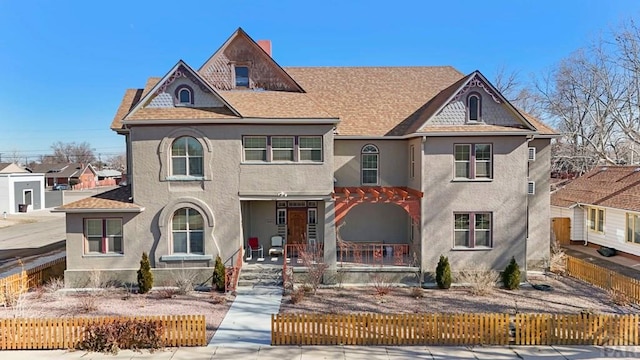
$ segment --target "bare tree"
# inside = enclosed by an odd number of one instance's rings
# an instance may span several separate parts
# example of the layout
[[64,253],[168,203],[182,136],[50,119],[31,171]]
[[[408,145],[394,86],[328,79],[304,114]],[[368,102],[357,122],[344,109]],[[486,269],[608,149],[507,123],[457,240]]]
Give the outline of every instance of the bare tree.
[[70,162],[88,163],[95,162],[96,158],[94,154],[93,150],[88,142],[83,142],[78,144],[74,142],[66,143],[59,141],[50,146],[53,152],[53,154],[44,158],[47,162],[56,163],[72,163]]
[[121,153],[110,157],[106,159],[106,163],[108,167],[112,169],[117,170],[124,172],[126,172],[126,155],[125,153]]
[[25,162],[25,155],[22,154],[19,150],[15,149],[14,149],[9,152],[2,155],[2,158],[3,162],[10,162],[18,164]]
[[506,99],[520,111],[530,114],[537,117],[540,117],[539,96],[530,82],[525,82],[523,81],[519,71],[509,70],[506,67],[502,66],[497,69],[494,81],[494,85]]

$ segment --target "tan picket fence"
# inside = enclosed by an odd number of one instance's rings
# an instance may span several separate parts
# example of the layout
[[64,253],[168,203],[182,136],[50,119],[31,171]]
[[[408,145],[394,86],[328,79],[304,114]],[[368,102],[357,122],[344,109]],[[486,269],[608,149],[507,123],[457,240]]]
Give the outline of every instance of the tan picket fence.
[[567,256],[566,265],[567,275],[579,279],[606,290],[613,290],[622,293],[632,302],[640,303],[640,281],[599,266],[571,256]]
[[508,314],[278,314],[272,316],[272,345],[505,345],[509,344],[520,345],[586,344],[597,345],[638,345],[638,315],[518,314],[512,317]]
[[204,315],[178,315],[174,316],[117,317],[60,318],[42,319],[0,319],[0,350],[12,349],[16,350],[37,349],[69,349],[76,348],[77,344],[84,339],[86,326],[96,324],[105,324],[120,320],[127,320],[134,319],[138,320],[157,321],[162,322],[164,343],[167,346],[201,346],[206,345],[206,324]]
[[32,288],[42,285],[52,277],[57,276],[62,276],[66,267],[66,257],[57,259],[27,270],[23,270],[19,273],[14,274],[0,279],[0,305],[2,305],[10,298],[26,292],[31,288]]

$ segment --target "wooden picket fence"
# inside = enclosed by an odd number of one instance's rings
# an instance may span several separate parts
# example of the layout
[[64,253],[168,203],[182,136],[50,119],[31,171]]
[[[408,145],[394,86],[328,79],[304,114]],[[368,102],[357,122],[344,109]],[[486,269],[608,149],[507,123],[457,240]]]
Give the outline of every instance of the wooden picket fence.
[[630,277],[622,275],[614,271],[598,266],[577,258],[567,255],[566,264],[567,275],[581,280],[606,290],[613,290],[622,293],[630,300],[640,304],[640,281]]
[[64,318],[34,319],[0,319],[0,350],[55,349],[73,349],[84,339],[86,327],[90,325],[111,323],[120,320],[135,320],[158,321],[162,323],[164,345],[169,346],[206,346],[206,324],[204,315],[177,315],[175,316],[112,317]]
[[518,345],[588,344],[595,345],[638,345],[638,315],[591,315],[571,314],[567,315],[535,314],[517,314],[513,318],[508,314],[278,314],[272,316],[271,322],[272,334],[272,345],[505,345],[509,344]]
[[53,276],[58,275],[62,275],[66,266],[66,257],[57,259],[27,270],[23,270],[19,273],[14,274],[0,279],[0,306],[4,304],[8,297],[13,297],[26,292],[31,288],[41,285],[47,281]]

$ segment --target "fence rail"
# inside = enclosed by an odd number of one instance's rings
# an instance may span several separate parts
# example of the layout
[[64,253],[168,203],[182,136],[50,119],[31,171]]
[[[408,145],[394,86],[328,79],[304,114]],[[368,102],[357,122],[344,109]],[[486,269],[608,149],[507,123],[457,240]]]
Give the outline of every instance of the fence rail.
[[272,345],[482,345],[552,345],[556,344],[595,345],[638,345],[638,315],[592,315],[570,314],[566,315],[536,314],[517,314],[513,318],[508,314],[279,314],[272,316]]
[[206,324],[204,315],[180,315],[176,316],[115,317],[71,318],[29,319],[0,319],[0,350],[53,349],[67,349],[74,348],[84,339],[86,327],[90,325],[111,323],[120,320],[138,320],[157,321],[161,322],[163,329],[163,338],[165,346],[201,346],[206,345]]
[[577,258],[567,255],[566,264],[567,275],[579,279],[606,290],[613,290],[622,293],[630,300],[640,304],[640,281],[633,278],[622,275],[614,271],[598,266]]
[[7,296],[19,295],[26,292],[31,288],[41,285],[47,281],[52,277],[58,275],[62,275],[66,266],[66,258],[63,257],[20,272],[0,279],[0,305],[4,304]]

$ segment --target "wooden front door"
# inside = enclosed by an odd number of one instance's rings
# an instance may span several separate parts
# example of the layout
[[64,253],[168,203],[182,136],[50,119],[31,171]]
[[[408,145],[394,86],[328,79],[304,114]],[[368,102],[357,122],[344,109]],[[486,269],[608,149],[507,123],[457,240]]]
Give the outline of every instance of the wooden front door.
[[571,233],[570,226],[571,228],[570,222],[570,218],[552,218],[552,223],[553,229],[556,239],[560,245],[568,245],[571,243],[570,238],[570,231]]
[[287,244],[306,244],[306,236],[307,214],[306,210],[296,210],[288,209],[287,228]]

